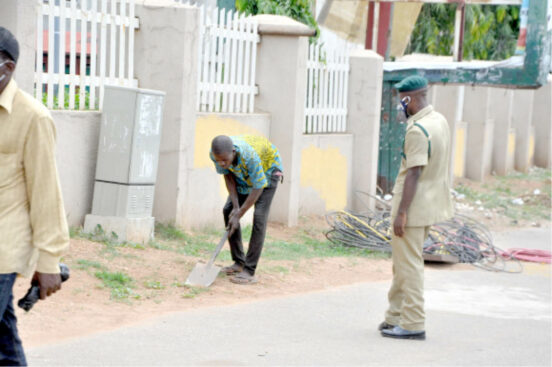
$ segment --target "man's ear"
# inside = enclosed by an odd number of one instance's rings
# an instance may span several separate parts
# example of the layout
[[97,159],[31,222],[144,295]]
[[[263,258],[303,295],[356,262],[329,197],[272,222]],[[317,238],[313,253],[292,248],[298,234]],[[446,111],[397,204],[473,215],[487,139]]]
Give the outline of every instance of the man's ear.
[[15,70],[16,68],[16,66],[15,62],[14,62],[10,60],[5,64],[5,68],[6,66],[12,75]]

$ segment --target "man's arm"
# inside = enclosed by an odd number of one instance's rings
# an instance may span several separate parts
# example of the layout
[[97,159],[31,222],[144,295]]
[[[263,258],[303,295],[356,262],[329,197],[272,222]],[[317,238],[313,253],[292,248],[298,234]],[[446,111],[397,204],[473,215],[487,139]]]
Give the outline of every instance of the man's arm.
[[231,173],[227,173],[229,174],[224,174],[225,183],[232,203],[233,205],[233,212],[238,210],[239,208],[239,204],[237,191],[235,179],[234,175]]
[[394,222],[394,232],[397,237],[402,237],[404,233],[404,229],[407,221],[407,212],[411,204],[417,189],[418,180],[420,176],[422,170],[422,166],[416,166],[408,169],[405,179],[402,196],[397,215]]
[[252,190],[243,204],[237,211],[233,210],[230,216],[228,225],[229,231],[230,236],[235,230],[238,227],[240,218],[254,205],[261,195],[264,189],[260,188],[261,189],[252,189]]
[[58,178],[55,157],[55,129],[52,119],[43,116],[32,123],[26,137],[23,160],[24,166],[30,218],[33,233],[32,238],[33,246],[37,248],[39,252],[37,267],[33,280],[40,285],[41,299],[45,298],[61,288],[61,279],[59,273],[59,259],[69,246],[69,236]]

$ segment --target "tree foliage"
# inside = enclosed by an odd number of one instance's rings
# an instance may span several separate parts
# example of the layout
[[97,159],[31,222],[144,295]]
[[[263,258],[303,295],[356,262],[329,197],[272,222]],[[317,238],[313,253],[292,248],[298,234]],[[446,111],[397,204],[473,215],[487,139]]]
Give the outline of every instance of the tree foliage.
[[315,18],[312,13],[312,0],[236,0],[236,9],[247,14],[255,15],[258,14],[271,14],[287,16],[309,26],[317,31],[317,36],[319,33],[319,29]]
[[[465,26],[463,48],[463,58],[467,60],[475,59],[482,60],[499,60],[508,58],[514,54],[519,31],[519,6],[467,5],[465,13]],[[422,8],[411,37],[406,53],[427,53],[437,55],[453,55],[454,41],[455,7],[447,4],[424,4]]]

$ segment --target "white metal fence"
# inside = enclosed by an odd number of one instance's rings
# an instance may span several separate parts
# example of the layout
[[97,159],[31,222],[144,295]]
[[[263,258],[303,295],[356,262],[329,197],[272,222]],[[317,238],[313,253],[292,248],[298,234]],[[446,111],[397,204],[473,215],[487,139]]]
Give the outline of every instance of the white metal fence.
[[139,26],[138,20],[135,16],[135,0],[37,0],[38,13],[37,20],[37,45],[35,83],[36,98],[44,101],[48,108],[71,109],[95,109],[103,103],[103,85],[137,86],[137,82],[134,78],[133,60],[134,54],[134,32]]
[[201,24],[199,46],[199,54],[198,111],[207,112],[240,113],[254,113],[254,101],[256,92],[255,79],[255,71],[257,51],[257,44],[260,40],[257,23],[254,19],[230,10],[215,8],[207,8],[200,6],[200,20]]
[[349,51],[346,45],[330,50],[325,50],[320,44],[310,44],[307,63],[307,90],[305,110],[305,118],[304,133],[333,133],[346,132],[348,80],[349,66]]

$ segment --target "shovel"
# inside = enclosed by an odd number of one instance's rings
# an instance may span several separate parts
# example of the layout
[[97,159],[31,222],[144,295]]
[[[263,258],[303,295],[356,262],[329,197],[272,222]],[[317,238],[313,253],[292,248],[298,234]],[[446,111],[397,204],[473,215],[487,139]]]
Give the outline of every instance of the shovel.
[[208,287],[214,282],[220,271],[222,268],[213,264],[216,258],[220,252],[226,241],[228,237],[228,230],[224,234],[213,253],[208,263],[206,264],[201,263],[197,263],[187,279],[185,283],[187,285]]

